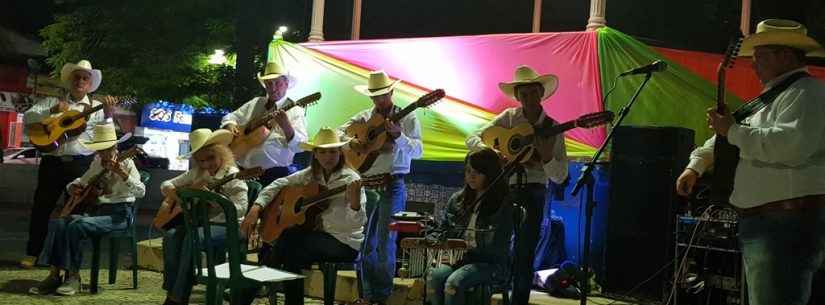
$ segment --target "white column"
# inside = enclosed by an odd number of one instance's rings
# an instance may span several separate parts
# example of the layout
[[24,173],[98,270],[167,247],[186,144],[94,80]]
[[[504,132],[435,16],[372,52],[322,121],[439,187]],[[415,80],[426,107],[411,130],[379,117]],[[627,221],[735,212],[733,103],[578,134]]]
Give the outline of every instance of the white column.
[[359,40],[360,36],[361,13],[362,7],[362,0],[353,0],[353,6],[352,25],[351,27],[352,31],[351,36],[351,40]]
[[590,0],[590,15],[586,29],[589,31],[594,31],[602,27],[606,26],[605,12],[606,6],[606,0]]
[[542,0],[534,0],[534,7],[533,18],[532,31],[533,33],[537,33],[541,31],[541,16]]
[[308,39],[311,42],[319,42],[324,40],[323,35],[324,4],[326,2],[323,0],[313,0],[313,10],[311,24],[311,28]]
[[751,0],[742,0],[740,27],[742,34],[746,37],[750,35],[750,30],[751,8]]

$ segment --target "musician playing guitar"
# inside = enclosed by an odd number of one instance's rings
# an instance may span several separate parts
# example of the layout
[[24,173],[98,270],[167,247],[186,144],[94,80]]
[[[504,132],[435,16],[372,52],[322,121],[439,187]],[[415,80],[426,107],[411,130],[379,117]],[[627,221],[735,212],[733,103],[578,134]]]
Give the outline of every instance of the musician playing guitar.
[[[524,175],[522,182],[519,186],[518,175],[513,175],[510,180],[511,193],[514,200],[526,208],[526,218],[524,226],[520,228],[513,271],[514,275],[513,304],[524,305],[528,303],[533,276],[533,259],[540,231],[540,224],[544,215],[546,187],[548,178],[556,183],[562,183],[567,177],[567,160],[563,132],[549,138],[535,137],[533,145],[535,150],[530,161],[523,163]],[[528,66],[519,66],[515,72],[515,79],[511,82],[500,83],[499,87],[505,96],[518,100],[522,107],[508,108],[489,123],[468,137],[466,144],[472,152],[488,147],[482,142],[481,134],[487,129],[493,126],[511,128],[522,123],[530,123],[536,128],[557,123],[547,116],[540,103],[550,97],[558,87],[558,78],[553,74],[539,75]]]
[[[79,273],[83,257],[82,240],[101,235],[114,231],[126,229],[134,218],[131,206],[137,198],[144,197],[145,187],[140,178],[140,174],[130,158],[118,162],[118,152],[116,144],[126,140],[128,135],[118,139],[113,124],[95,125],[93,140],[80,142],[85,148],[96,152],[97,157],[93,160],[88,170],[81,176],[69,184],[68,189],[73,196],[81,195],[85,187],[100,174],[104,175],[98,180],[101,191],[93,212],[88,215],[73,215],[51,219],[48,224],[49,240],[42,255],[51,269],[47,278],[28,291],[33,294],[43,295],[55,293],[68,296],[80,292],[80,278]],[[65,269],[65,277],[61,278],[60,273]]]
[[825,143],[823,136],[825,132],[825,84],[807,74],[806,57],[822,57],[825,53],[823,46],[807,35],[805,26],[793,20],[769,19],[758,23],[756,32],[743,40],[739,56],[752,56],[754,72],[765,87],[761,95],[733,112],[724,109],[720,113],[715,106],[707,111],[708,123],[716,135],[691,153],[690,162],[677,181],[676,189],[682,196],[690,193],[698,177],[711,167],[717,169],[714,150],[717,137],[726,137],[728,142],[739,149],[730,203],[740,212],[738,228],[750,305],[781,304],[808,304],[812,289],[812,276],[822,265],[825,257]]
[[[179,202],[176,192],[176,188],[203,188],[207,185],[226,176],[239,172],[232,153],[227,146],[232,140],[233,136],[229,131],[220,129],[213,132],[206,128],[193,130],[189,135],[190,152],[187,156],[194,162],[194,166],[188,171],[161,184],[161,191],[166,198],[160,209],[164,214],[172,209],[169,202]],[[164,235],[163,240],[164,279],[162,287],[167,293],[165,304],[187,304],[194,283],[193,272],[193,253],[184,246],[186,230],[178,227],[167,230]],[[245,182],[234,178],[222,185],[217,192],[227,198],[234,204],[240,222],[246,213],[248,202],[248,188]],[[212,240],[203,242],[216,247],[223,247],[226,234],[225,226],[214,224],[209,226]],[[225,217],[219,209],[210,210],[210,223],[225,223]],[[203,232],[199,238],[204,239]]]
[[277,110],[289,102],[286,94],[288,89],[295,85],[296,79],[285,70],[282,66],[275,62],[271,62],[266,65],[263,74],[258,74],[258,79],[268,95],[261,97],[255,97],[236,110],[223,117],[221,124],[222,128],[227,129],[237,136],[242,134],[241,126],[245,126],[257,118],[272,111],[276,111],[274,117],[268,125],[269,133],[262,145],[251,149],[242,156],[236,156],[237,164],[243,168],[262,167],[265,171],[259,180],[263,185],[267,185],[276,179],[290,174],[293,170],[291,166],[295,154],[301,151],[297,144],[307,141],[307,135],[304,109],[300,107],[293,107],[286,112]]
[[[377,200],[368,201],[366,207],[369,220],[367,230],[367,239],[362,251],[364,274],[362,280],[365,298],[372,303],[383,303],[389,298],[393,287],[392,280],[395,274],[396,250],[396,232],[389,231],[390,216],[405,209],[406,191],[403,177],[410,172],[410,160],[420,158],[423,153],[420,123],[413,111],[394,123],[388,119],[384,125],[387,139],[380,152],[370,168],[360,173],[367,179],[375,179],[380,176],[389,177],[387,186],[367,190],[376,194],[368,198]],[[349,126],[370,121],[373,116],[379,115],[385,119],[402,110],[392,100],[393,90],[400,80],[391,80],[384,71],[372,71],[369,75],[368,84],[354,86],[355,90],[371,99],[375,107],[359,112],[338,129],[345,133]],[[364,151],[370,144],[353,138],[348,149]]]
[[[310,166],[289,176],[276,180],[261,191],[241,226],[242,233],[248,235],[255,231],[262,212],[271,208],[282,209],[286,205],[274,206],[276,197],[283,191],[291,187],[301,187],[315,183],[327,189],[342,189],[327,199],[326,209],[321,212],[317,222],[308,219],[305,226],[295,226],[288,228],[269,246],[262,247],[260,254],[261,261],[268,266],[300,274],[302,268],[312,263],[321,261],[338,262],[350,262],[355,260],[364,238],[363,229],[366,222],[366,213],[363,207],[367,200],[358,173],[346,165],[341,148],[347,143],[341,140],[333,129],[322,128],[310,143],[302,143],[301,147],[312,152],[312,161]],[[303,281],[288,281],[284,283],[286,297],[285,304],[290,305],[303,304]],[[254,290],[241,294],[251,297],[246,302],[251,302],[255,294]],[[308,198],[318,194],[306,194]],[[262,237],[267,232],[261,232]]]
[[25,112],[23,120],[28,134],[42,121],[52,116],[56,116],[68,110],[81,111],[97,106],[103,105],[103,112],[98,111],[90,114],[84,126],[80,128],[81,133],[77,136],[67,138],[61,145],[54,150],[43,154],[38,170],[38,178],[29,225],[29,237],[25,256],[20,263],[23,268],[32,268],[36,256],[41,252],[47,234],[46,230],[49,217],[56,205],[57,200],[64,191],[67,184],[80,176],[89,166],[94,152],[82,146],[80,141],[89,141],[92,137],[92,129],[98,124],[111,117],[116,102],[114,98],[108,96],[101,102],[90,98],[88,94],[97,90],[102,80],[101,70],[93,69],[89,61],[81,60],[77,64],[67,63],[61,68],[60,79],[70,92],[63,98],[44,97]]

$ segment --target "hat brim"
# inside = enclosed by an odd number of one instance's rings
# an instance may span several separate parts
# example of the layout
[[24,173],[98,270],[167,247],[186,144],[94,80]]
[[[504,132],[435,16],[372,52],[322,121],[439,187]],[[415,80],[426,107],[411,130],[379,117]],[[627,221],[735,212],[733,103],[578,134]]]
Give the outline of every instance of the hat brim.
[[229,130],[219,129],[214,131],[210,136],[203,144],[198,147],[193,148],[190,152],[180,157],[180,159],[185,159],[189,158],[193,155],[198,151],[203,148],[213,144],[218,144],[229,145],[232,141],[234,139],[234,135]]
[[132,135],[132,133],[126,133],[118,139],[109,141],[87,142],[81,141],[80,144],[84,147],[90,150],[96,151],[105,150],[110,148],[120,143],[127,141]]
[[510,82],[505,82],[499,83],[499,87],[504,95],[513,99],[517,99],[514,92],[514,88],[519,85],[533,83],[540,83],[544,89],[544,93],[541,99],[542,101],[548,98],[555,93],[558,87],[558,76],[551,74],[543,75],[531,80],[526,80]]
[[770,45],[778,45],[791,47],[805,51],[807,57],[825,57],[825,50],[822,45],[812,38],[803,34],[792,32],[763,32],[751,35],[743,40],[738,56],[745,57],[753,56],[755,47]]
[[395,86],[399,84],[401,80],[394,80],[388,87],[378,90],[374,91],[370,91],[367,85],[357,85],[353,87],[356,91],[364,95],[369,96],[377,96],[386,94],[393,90],[394,90]]
[[67,63],[62,67],[61,72],[61,81],[68,87],[70,87],[70,77],[73,72],[77,70],[82,70],[90,73],[91,77],[91,85],[89,91],[89,93],[95,92],[99,87],[102,81],[102,74],[100,70],[96,69],[87,69],[79,66],[73,63]]
[[270,74],[262,76],[260,73],[257,73],[257,78],[259,82],[264,88],[266,87],[264,81],[267,80],[272,79],[276,79],[282,76],[286,77],[288,81],[288,89],[294,87],[297,82],[297,79],[293,76],[289,74]]
[[349,140],[346,141],[333,143],[316,145],[308,142],[300,143],[299,146],[302,149],[306,151],[311,151],[317,148],[339,148],[349,143]]

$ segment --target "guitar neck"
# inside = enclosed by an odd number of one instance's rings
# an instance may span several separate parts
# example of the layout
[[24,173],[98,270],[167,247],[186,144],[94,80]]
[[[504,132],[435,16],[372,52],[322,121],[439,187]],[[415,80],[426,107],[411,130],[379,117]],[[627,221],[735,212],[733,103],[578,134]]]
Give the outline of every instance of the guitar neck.
[[331,197],[346,191],[348,184],[344,184],[344,185],[334,188],[327,190],[321,192],[317,195],[308,200],[308,203],[303,206],[307,208],[317,204]]
[[288,99],[286,104],[282,107],[276,107],[264,115],[254,120],[249,124],[247,126],[244,131],[245,133],[249,133],[262,126],[263,126],[274,117],[275,112],[281,110],[285,112],[288,111],[297,105],[294,101]]
[[557,124],[549,127],[540,128],[536,130],[536,134],[545,137],[553,136],[559,134],[563,132],[577,127],[576,120],[572,120],[561,124]]
[[725,107],[725,90],[726,74],[725,72],[726,70],[722,63],[720,64],[717,71],[717,80],[718,78],[716,94],[717,112],[722,112]]
[[212,190],[216,189],[234,179],[235,179],[236,175],[235,173],[224,176],[223,178],[222,178],[211,183],[207,185],[207,189]]

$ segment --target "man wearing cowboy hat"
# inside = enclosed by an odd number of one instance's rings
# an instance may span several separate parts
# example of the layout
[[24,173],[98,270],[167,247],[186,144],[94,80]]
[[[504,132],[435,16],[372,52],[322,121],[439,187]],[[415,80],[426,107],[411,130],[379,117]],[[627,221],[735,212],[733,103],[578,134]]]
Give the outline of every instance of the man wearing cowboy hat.
[[[34,203],[31,214],[29,228],[29,239],[27,245],[26,256],[21,262],[21,266],[28,268],[32,267],[35,258],[41,251],[46,234],[46,226],[48,219],[67,183],[80,176],[85,169],[89,166],[93,152],[81,145],[79,141],[87,141],[92,138],[92,128],[111,116],[116,100],[111,97],[106,97],[103,102],[105,111],[92,113],[87,120],[86,131],[75,137],[69,139],[52,152],[44,153],[38,171],[38,183],[35,193]],[[24,125],[38,123],[50,116],[69,110],[83,111],[87,108],[98,106],[101,102],[91,99],[87,94],[96,91],[102,80],[101,70],[92,69],[91,63],[86,60],[82,60],[77,63],[66,63],[61,70],[60,77],[63,83],[68,89],[69,93],[63,98],[46,97],[34,104],[24,115]]]
[[[744,40],[739,55],[753,57],[752,67],[765,88],[762,94],[732,114],[728,111],[719,114],[712,108],[707,111],[709,125],[716,132],[716,136],[726,136],[729,143],[738,147],[740,160],[737,166],[730,203],[740,211],[739,228],[750,305],[777,304],[807,304],[811,291],[812,277],[825,258],[825,190],[825,84],[807,74],[806,57],[825,57],[825,48],[808,36],[803,25],[792,20],[770,19],[758,23],[757,32]],[[677,181],[676,187],[679,194],[686,195],[690,193],[698,177],[713,166],[715,135],[691,154],[690,162]]]
[[[286,112],[278,110],[269,127],[271,131],[264,144],[253,149],[240,159],[236,160],[239,166],[245,168],[262,167],[266,172],[259,178],[262,184],[267,185],[276,179],[288,175],[293,171],[291,167],[294,155],[302,150],[297,145],[307,139],[305,112],[302,107],[294,107]],[[263,97],[255,97],[236,110],[223,117],[221,126],[237,135],[240,133],[239,126],[245,125],[275,108],[282,107],[287,101],[286,92],[295,85],[296,79],[291,75],[277,62],[268,62],[263,73],[258,75],[258,80],[265,89],[267,94]]]
[[[64,218],[58,218],[50,220],[47,227],[51,235],[40,258],[43,263],[51,266],[50,273],[45,280],[30,289],[30,293],[39,295],[55,293],[68,296],[73,295],[80,291],[80,281],[79,270],[82,265],[83,251],[81,242],[85,239],[106,234],[113,231],[126,229],[134,218],[131,206],[137,198],[144,197],[145,187],[140,179],[140,175],[132,160],[128,159],[118,162],[117,144],[129,139],[130,133],[117,139],[114,124],[101,124],[94,127],[94,135],[92,139],[80,142],[85,148],[96,152],[97,156],[84,174],[70,183],[66,189],[74,196],[81,195],[84,187],[93,182],[94,177],[102,174],[100,181],[101,192],[97,199],[97,206],[92,216],[74,215]],[[65,269],[65,277],[61,278],[60,273]]]
[[[403,210],[406,202],[406,190],[403,177],[410,172],[411,160],[420,158],[423,153],[423,145],[421,139],[421,127],[415,113],[409,113],[396,124],[387,119],[386,127],[389,137],[372,167],[361,175],[369,180],[375,177],[388,177],[389,182],[386,186],[368,191],[375,196],[367,196],[370,200],[365,204],[368,217],[367,238],[362,248],[363,288],[364,296],[369,302],[382,304],[388,299],[392,291],[396,260],[396,241],[397,233],[389,231],[390,216]],[[392,101],[393,90],[400,80],[391,80],[384,71],[371,71],[366,85],[356,85],[354,89],[372,100],[374,107],[359,112],[338,129],[343,133],[354,122],[367,122],[375,114],[381,114],[385,119],[402,109]],[[349,144],[351,149],[361,149],[365,144],[353,138]]]
[[[510,178],[510,186],[514,200],[526,208],[526,219],[519,233],[514,265],[513,304],[520,305],[527,304],[533,279],[533,264],[540,231],[540,224],[544,214],[545,197],[548,178],[556,183],[562,183],[567,177],[567,161],[563,133],[549,138],[537,137],[534,144],[537,154],[533,154],[533,158],[523,165],[524,171],[522,179],[515,175]],[[540,104],[554,93],[558,85],[558,78],[553,74],[539,75],[528,66],[523,65],[516,68],[514,81],[500,83],[499,88],[506,97],[518,100],[522,107],[508,108],[487,124],[467,138],[466,145],[472,151],[477,151],[486,147],[481,138],[481,134],[489,127],[495,126],[510,128],[523,123],[529,123],[536,127],[548,124],[557,124],[554,120],[547,116]]]

